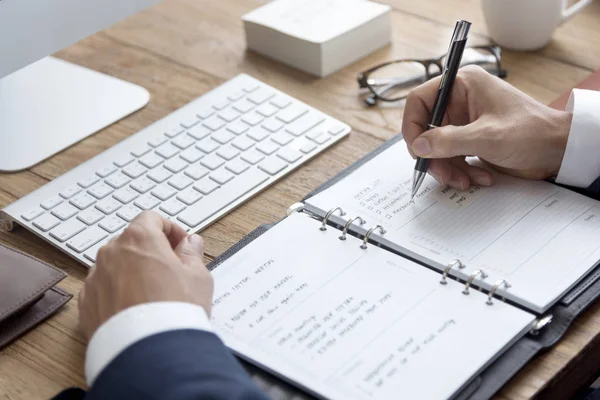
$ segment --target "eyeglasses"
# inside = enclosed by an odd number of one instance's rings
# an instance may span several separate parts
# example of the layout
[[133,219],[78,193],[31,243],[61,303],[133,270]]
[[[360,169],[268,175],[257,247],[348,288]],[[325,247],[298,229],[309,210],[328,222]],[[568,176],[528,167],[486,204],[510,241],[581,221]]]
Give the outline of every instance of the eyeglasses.
[[[402,59],[392,61],[381,64],[360,73],[357,78],[361,91],[369,91],[364,100],[368,106],[375,106],[378,100],[392,102],[406,98],[411,90],[430,79],[440,75],[444,69],[447,53],[437,58],[424,60]],[[503,78],[507,76],[507,71],[501,68],[501,49],[497,46],[473,46],[465,49],[461,62],[461,66],[468,65],[479,65],[492,74]]]

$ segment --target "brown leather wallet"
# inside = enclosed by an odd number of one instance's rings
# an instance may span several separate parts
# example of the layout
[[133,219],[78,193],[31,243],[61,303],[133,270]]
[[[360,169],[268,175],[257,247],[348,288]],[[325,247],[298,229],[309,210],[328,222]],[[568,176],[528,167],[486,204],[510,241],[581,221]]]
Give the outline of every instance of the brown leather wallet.
[[0,349],[2,348],[51,315],[72,298],[72,295],[55,286],[59,282],[66,277],[65,273],[33,257],[0,244]]

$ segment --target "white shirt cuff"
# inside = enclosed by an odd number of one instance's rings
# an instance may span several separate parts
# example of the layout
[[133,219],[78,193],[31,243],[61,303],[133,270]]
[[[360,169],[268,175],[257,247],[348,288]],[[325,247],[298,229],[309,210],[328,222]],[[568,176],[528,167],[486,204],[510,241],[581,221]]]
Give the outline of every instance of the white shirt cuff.
[[88,386],[92,386],[96,378],[109,363],[128,347],[141,340],[152,335],[168,331],[184,329],[193,329],[211,331],[210,323],[204,308],[194,304],[181,302],[153,302],[130,307],[113,316],[98,328],[92,337],[87,348],[85,364],[85,373]]
[[573,112],[572,122],[564,157],[556,181],[557,183],[584,188],[590,186],[600,175],[600,93],[596,91],[573,89],[566,111]]

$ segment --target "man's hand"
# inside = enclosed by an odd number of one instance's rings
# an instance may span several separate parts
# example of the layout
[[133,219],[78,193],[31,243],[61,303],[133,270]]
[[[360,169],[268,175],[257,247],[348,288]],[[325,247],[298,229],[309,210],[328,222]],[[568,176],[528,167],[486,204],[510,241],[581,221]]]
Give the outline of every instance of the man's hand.
[[435,159],[430,162],[429,173],[439,182],[465,191],[471,184],[492,185],[492,175],[484,169],[469,165],[465,160],[466,155],[477,156],[503,172],[516,176],[533,179],[544,179],[557,175],[564,155],[572,117],[570,113],[554,110],[536,101],[502,80],[475,66],[467,66],[459,70],[453,89],[442,127],[425,132],[440,82],[439,78],[431,80],[412,91],[407,98],[402,127],[402,131],[411,155]]
[[119,312],[129,307],[145,303],[164,301],[176,301],[193,303],[202,306],[209,316],[213,290],[212,276],[203,263],[204,242],[198,235],[189,235],[180,227],[152,212],[144,212],[137,217],[125,230],[121,235],[100,249],[95,267],[91,269],[84,286],[79,294],[79,310],[80,324],[88,341],[100,325]]

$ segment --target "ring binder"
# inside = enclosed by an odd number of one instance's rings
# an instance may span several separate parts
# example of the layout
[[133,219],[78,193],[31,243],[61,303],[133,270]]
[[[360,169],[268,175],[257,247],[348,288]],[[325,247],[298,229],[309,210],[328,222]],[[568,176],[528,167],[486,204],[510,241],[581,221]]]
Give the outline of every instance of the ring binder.
[[376,225],[368,230],[364,237],[363,242],[360,247],[363,249],[367,249],[367,243],[371,234],[376,230],[379,230],[382,235],[386,233],[387,231],[380,225]]
[[346,215],[346,214],[341,207],[335,207],[328,211],[324,218],[322,222],[322,226],[320,228],[321,231],[326,231],[327,229],[326,224],[327,226],[327,222],[330,217],[334,212],[338,211],[340,212],[340,216],[342,216]]
[[500,286],[500,285],[504,285],[504,289],[508,289],[512,286],[506,281],[507,280],[501,279],[494,284],[490,291],[488,295],[488,299],[485,304],[492,305],[493,305],[492,299],[495,293]]
[[479,269],[473,272],[469,277],[465,285],[465,289],[461,292],[466,295],[469,295],[469,288],[473,281],[476,277],[477,275],[481,275],[481,278],[484,279],[488,276],[483,270]]
[[351,219],[350,219],[347,221],[343,229],[342,234],[339,238],[339,239],[343,241],[346,240],[347,232],[347,231],[349,227],[354,221],[359,220],[360,225],[362,225],[366,223],[366,221],[362,218],[359,216],[356,217]]
[[463,269],[467,266],[461,262],[463,261],[456,259],[450,263],[448,264],[443,273],[442,278],[440,281],[441,284],[446,285],[447,283],[447,277],[450,270],[456,266],[460,269]]

